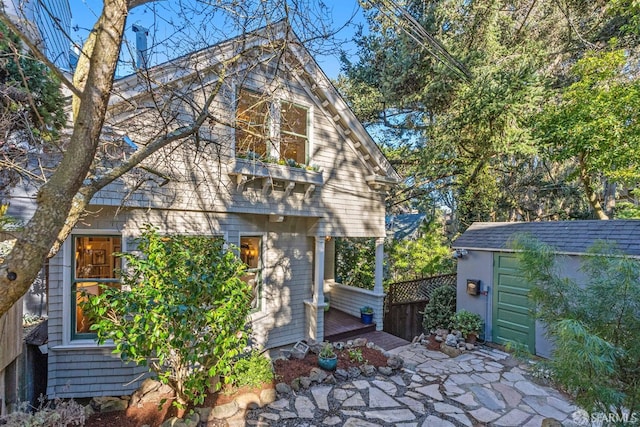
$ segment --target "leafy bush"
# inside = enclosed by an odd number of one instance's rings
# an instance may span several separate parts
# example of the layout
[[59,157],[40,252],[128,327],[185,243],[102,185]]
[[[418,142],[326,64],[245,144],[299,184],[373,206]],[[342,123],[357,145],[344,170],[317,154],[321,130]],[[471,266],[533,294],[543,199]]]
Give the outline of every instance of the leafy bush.
[[481,318],[478,314],[462,309],[454,314],[453,319],[452,317],[451,327],[461,332],[466,337],[471,333],[477,334],[481,331],[483,322]]
[[552,378],[574,394],[577,403],[587,411],[607,413],[614,411],[620,414],[627,411],[632,414],[639,410],[640,400],[640,262],[622,255],[610,245],[598,242],[590,250],[582,265],[582,270],[588,278],[579,285],[574,281],[559,274],[558,257],[552,248],[525,236],[519,236],[511,246],[522,251],[519,256],[522,270],[532,288],[531,295],[536,305],[536,315],[546,323],[547,333],[555,343],[552,359],[547,362]]
[[82,308],[96,320],[92,328],[101,344],[110,339],[115,343],[114,353],[120,354],[121,359],[148,366],[161,382],[170,386],[176,393],[175,406],[184,407],[188,402],[201,403],[213,379],[221,376],[227,384],[234,381],[233,362],[247,343],[247,335],[244,331],[247,316],[250,310],[251,288],[240,279],[245,268],[234,252],[225,249],[222,239],[194,236],[160,236],[154,228],[146,226],[138,243],[138,249],[144,256],[121,254],[127,261],[128,270],[122,272],[123,287],[129,291],[103,286],[99,296],[90,296]]
[[41,398],[41,403],[33,412],[26,402],[21,403],[15,412],[11,413],[0,418],[0,425],[7,427],[52,427],[83,426],[85,423],[85,412],[83,407],[73,400],[63,401],[59,399],[52,401],[44,402],[44,398]]
[[262,355],[260,351],[254,350],[247,355],[239,359],[235,362],[234,369],[235,378],[234,385],[237,387],[249,386],[247,387],[257,387],[265,383],[269,383],[273,381],[274,376],[270,361]]
[[433,291],[425,308],[423,320],[423,326],[425,331],[441,328],[449,328],[456,310],[456,289],[451,286],[442,286],[437,288]]

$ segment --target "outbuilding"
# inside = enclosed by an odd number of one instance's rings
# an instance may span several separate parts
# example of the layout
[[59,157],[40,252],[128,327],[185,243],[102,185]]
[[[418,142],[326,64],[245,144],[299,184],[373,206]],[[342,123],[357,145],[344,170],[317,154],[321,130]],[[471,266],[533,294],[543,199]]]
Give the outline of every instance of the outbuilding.
[[532,303],[528,296],[530,289],[520,270],[516,254],[509,244],[518,234],[527,234],[554,248],[558,253],[559,270],[567,277],[580,281],[584,276],[580,268],[589,248],[597,241],[611,242],[625,255],[640,259],[640,220],[588,220],[582,221],[473,223],[453,244],[454,256],[458,259],[457,272],[457,310],[465,309],[479,314],[484,321],[484,337],[486,341],[502,344],[512,340],[526,345],[531,352],[544,357],[550,357],[554,345],[544,334],[544,325],[532,315]]

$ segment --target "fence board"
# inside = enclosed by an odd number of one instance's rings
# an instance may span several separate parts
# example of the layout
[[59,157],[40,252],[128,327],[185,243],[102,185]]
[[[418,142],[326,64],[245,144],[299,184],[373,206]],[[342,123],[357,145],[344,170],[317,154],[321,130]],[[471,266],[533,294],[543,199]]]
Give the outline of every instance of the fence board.
[[456,286],[456,274],[449,274],[391,284],[385,302],[384,331],[409,341],[424,332],[422,324],[422,314],[432,292],[439,287],[444,286]]

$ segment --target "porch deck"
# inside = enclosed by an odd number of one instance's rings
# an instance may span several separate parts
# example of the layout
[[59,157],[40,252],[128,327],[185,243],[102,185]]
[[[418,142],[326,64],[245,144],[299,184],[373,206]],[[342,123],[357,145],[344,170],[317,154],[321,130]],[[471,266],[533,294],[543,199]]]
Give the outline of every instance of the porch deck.
[[373,342],[385,350],[389,350],[409,343],[408,341],[382,331],[376,331],[376,324],[366,325],[361,323],[360,319],[333,308],[325,312],[324,323],[324,334],[325,340],[330,342],[343,341],[349,339],[360,337],[366,338],[369,341]]

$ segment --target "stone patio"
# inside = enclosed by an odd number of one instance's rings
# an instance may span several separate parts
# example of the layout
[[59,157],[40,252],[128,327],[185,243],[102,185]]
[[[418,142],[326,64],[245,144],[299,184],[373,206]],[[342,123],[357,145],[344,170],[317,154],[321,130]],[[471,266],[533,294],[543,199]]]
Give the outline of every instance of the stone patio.
[[244,420],[239,423],[254,426],[357,426],[443,427],[488,425],[537,427],[544,426],[575,426],[572,416],[578,408],[565,396],[553,388],[536,384],[528,374],[528,366],[520,363],[506,353],[485,347],[451,358],[440,352],[428,350],[420,344],[410,344],[388,351],[388,355],[396,355],[404,359],[404,367],[390,376],[377,373],[334,384],[320,384],[294,392],[278,395],[278,400],[264,408],[248,411]]

